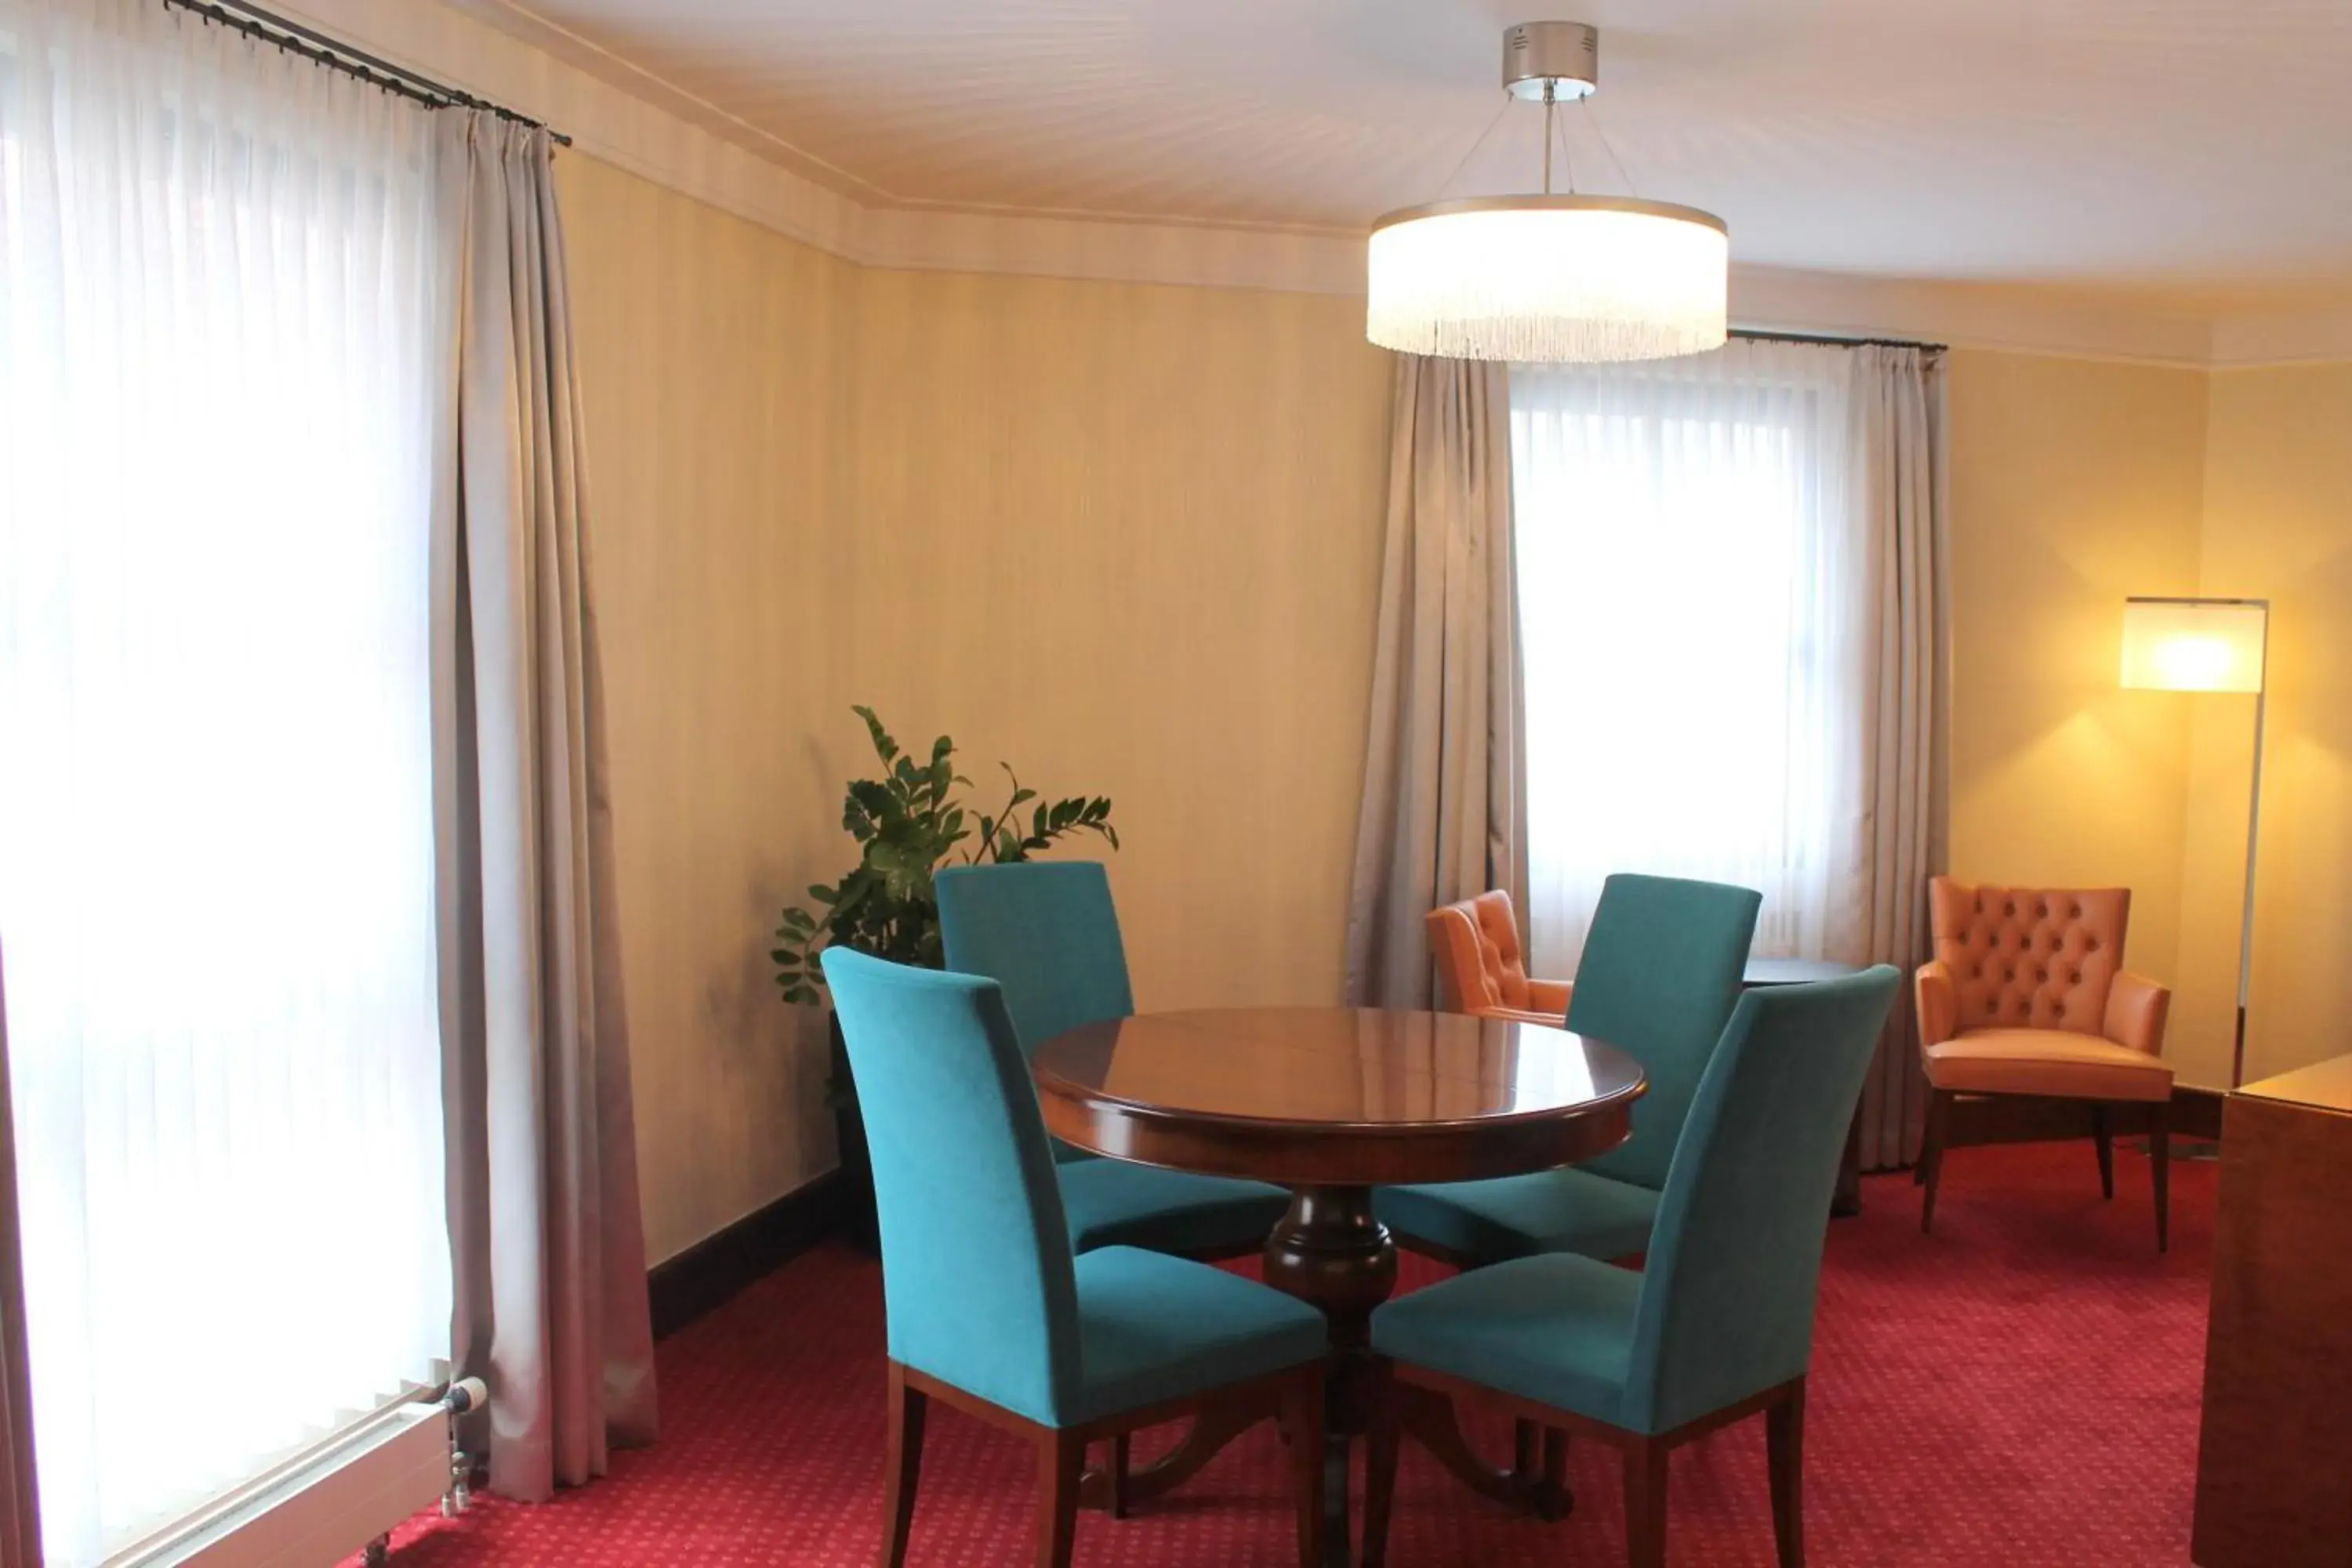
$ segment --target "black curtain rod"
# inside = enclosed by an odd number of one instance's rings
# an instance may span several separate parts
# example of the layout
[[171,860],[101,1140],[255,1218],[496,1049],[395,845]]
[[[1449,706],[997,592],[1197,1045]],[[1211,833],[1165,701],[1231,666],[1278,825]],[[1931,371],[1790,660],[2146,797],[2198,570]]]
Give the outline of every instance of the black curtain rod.
[[367,53],[283,16],[237,0],[161,0],[167,6],[180,8],[324,67],[347,74],[385,91],[436,108],[457,106],[488,111],[515,123],[547,131],[554,142],[569,148],[572,138],[504,105],[486,100]]
[[1743,340],[1851,347],[1872,346],[1911,348],[1929,353],[1948,353],[1949,345],[1909,340],[1873,337],[1853,337],[1780,331],[1732,329],[1728,336]]

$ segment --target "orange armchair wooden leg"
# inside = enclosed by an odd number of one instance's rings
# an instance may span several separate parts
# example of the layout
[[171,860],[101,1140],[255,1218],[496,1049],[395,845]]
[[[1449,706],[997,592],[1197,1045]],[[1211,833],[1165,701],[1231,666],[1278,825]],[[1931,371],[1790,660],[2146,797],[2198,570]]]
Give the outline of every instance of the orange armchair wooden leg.
[[2111,1107],[2104,1102],[2098,1102],[2093,1108],[2096,1155],[2101,1181],[2103,1198],[2111,1201],[2114,1196],[2114,1179]]
[[1933,1217],[1948,1131],[1952,1102],[1955,1097],[1951,1091],[1934,1090],[1927,1110],[1926,1132],[1920,1164],[1923,1190],[1921,1229],[1923,1234],[1931,1234]]

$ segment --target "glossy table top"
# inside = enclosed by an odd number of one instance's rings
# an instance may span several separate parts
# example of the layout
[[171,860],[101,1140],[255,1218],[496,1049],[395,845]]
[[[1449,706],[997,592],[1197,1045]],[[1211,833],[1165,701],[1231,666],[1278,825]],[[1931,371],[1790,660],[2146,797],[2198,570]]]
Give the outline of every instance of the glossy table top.
[[1045,1042],[1032,1063],[1049,1126],[1067,1142],[1118,1157],[1185,1169],[1302,1184],[1447,1180],[1554,1167],[1606,1152],[1627,1135],[1631,1105],[1647,1088],[1640,1065],[1617,1047],[1551,1026],[1434,1013],[1349,1008],[1212,1009],[1140,1016],[1084,1026]]

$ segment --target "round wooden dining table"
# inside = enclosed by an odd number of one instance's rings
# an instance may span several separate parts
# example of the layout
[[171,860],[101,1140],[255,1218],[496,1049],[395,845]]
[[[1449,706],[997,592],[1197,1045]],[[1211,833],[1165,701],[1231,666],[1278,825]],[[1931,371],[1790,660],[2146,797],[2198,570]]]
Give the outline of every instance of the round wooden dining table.
[[[1206,1174],[1252,1178],[1290,1188],[1291,1204],[1263,1247],[1265,1279],[1325,1313],[1331,1349],[1326,1466],[1327,1550],[1335,1563],[1348,1560],[1348,1443],[1365,1428],[1370,1316],[1396,1285],[1396,1247],[1372,1209],[1375,1185],[1485,1179],[1571,1165],[1610,1152],[1629,1136],[1632,1107],[1648,1087],[1640,1065],[1618,1047],[1554,1026],[1391,1008],[1244,1008],[1140,1015],[1082,1026],[1045,1041],[1032,1060],[1046,1125],[1065,1142],[1108,1157]],[[1182,1482],[1238,1432],[1204,1420],[1168,1456],[1128,1479],[1123,1500],[1140,1501]],[[1089,1500],[1103,1502],[1111,1489],[1104,1477],[1088,1488]]]

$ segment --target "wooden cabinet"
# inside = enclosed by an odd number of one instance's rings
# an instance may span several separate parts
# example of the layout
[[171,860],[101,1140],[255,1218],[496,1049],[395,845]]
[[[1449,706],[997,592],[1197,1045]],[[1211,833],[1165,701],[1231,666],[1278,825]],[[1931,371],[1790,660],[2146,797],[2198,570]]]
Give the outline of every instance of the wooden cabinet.
[[2198,1568],[2352,1568],[2352,1055],[2244,1087],[2227,1100],[2192,1552]]

